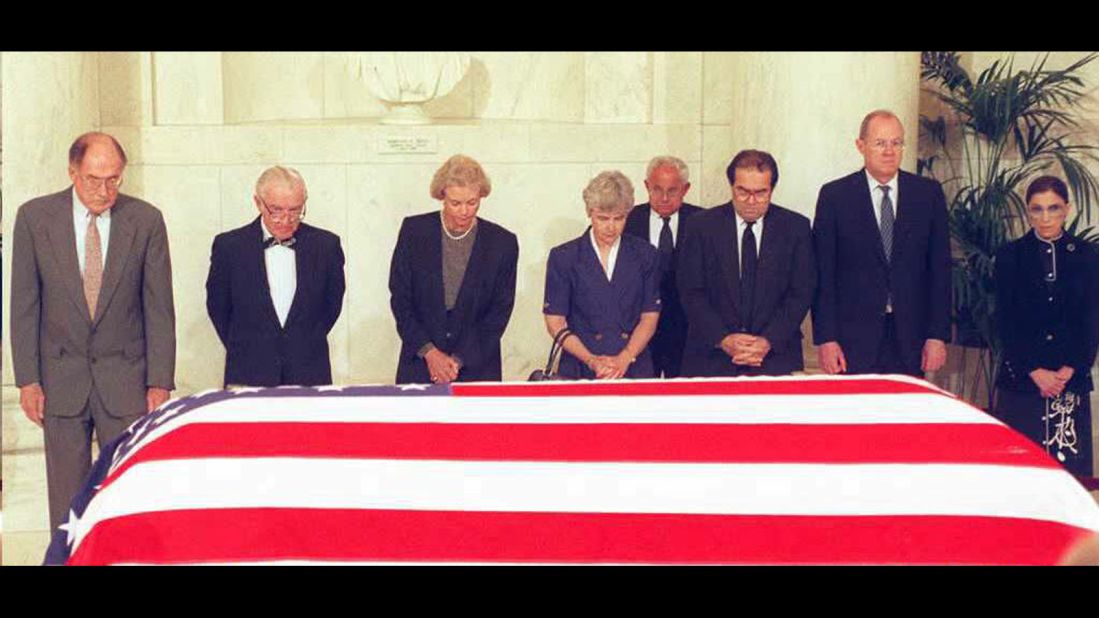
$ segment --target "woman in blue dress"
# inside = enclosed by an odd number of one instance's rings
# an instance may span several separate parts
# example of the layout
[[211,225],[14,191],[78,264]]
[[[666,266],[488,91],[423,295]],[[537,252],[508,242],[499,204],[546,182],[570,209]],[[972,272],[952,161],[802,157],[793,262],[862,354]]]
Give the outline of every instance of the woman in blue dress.
[[655,330],[661,309],[659,256],[657,250],[643,239],[623,234],[627,215],[634,202],[633,188],[629,180],[618,171],[605,171],[594,177],[582,194],[591,225],[580,237],[551,249],[548,261],[545,288],[544,319],[551,338],[566,327],[575,334],[565,337],[559,372],[564,377],[588,379],[653,378],[653,366],[648,344]]

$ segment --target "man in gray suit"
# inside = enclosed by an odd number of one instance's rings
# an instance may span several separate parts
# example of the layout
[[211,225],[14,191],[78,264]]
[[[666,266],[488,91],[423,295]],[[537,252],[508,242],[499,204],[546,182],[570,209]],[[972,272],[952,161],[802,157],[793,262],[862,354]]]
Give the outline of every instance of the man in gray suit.
[[79,136],[69,150],[69,174],[73,185],[61,192],[33,199],[19,207],[14,228],[11,301],[11,350],[16,383],[20,389],[20,404],[27,417],[44,429],[51,532],[65,521],[71,500],[91,467],[91,436],[94,428],[100,448],[118,436],[132,422],[165,402],[174,386],[175,326],[170,258],[165,226],[160,212],[150,204],[119,192],[127,157],[115,138],[99,132]]

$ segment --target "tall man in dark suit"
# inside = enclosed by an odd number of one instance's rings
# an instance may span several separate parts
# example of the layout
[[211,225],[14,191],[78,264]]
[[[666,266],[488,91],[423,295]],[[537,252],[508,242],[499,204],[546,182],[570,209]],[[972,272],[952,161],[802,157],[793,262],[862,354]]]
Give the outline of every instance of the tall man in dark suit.
[[338,235],[301,222],[306,213],[307,189],[298,171],[277,165],[264,171],[257,181],[253,200],[260,215],[247,225],[218,235],[214,240],[206,288],[208,314],[226,350],[224,381],[227,386],[327,385],[332,382],[327,336],[340,315],[345,288],[344,257]]
[[904,128],[894,113],[879,109],[864,117],[856,144],[865,161],[865,168],[824,185],[819,192],[813,232],[820,281],[813,308],[814,337],[822,369],[828,373],[899,373],[920,376],[943,366],[950,334],[951,263],[946,202],[940,183],[899,170],[904,143]]
[[44,429],[51,531],[66,519],[70,503],[90,469],[92,432],[102,448],[138,418],[165,402],[174,386],[175,330],[171,268],[166,230],[161,213],[150,204],[120,192],[127,155],[114,137],[101,133],[87,133],[76,139],[70,148],[68,172],[73,186],[55,194],[36,198],[19,207],[14,228],[11,301],[11,350],[16,383],[20,388],[20,404],[27,417]]
[[738,152],[726,170],[733,198],[729,203],[699,213],[692,220],[682,244],[678,267],[678,287],[689,323],[682,375],[698,376],[780,375],[803,369],[800,326],[809,309],[816,280],[809,219],[769,201],[780,174],[772,155],[755,149]]
[[645,184],[650,201],[633,207],[626,222],[625,233],[643,238],[660,251],[662,308],[656,332],[648,345],[653,357],[654,372],[657,377],[673,378],[679,376],[686,337],[687,319],[679,298],[675,274],[679,243],[689,218],[703,209],[683,201],[690,187],[688,166],[680,159],[672,156],[658,156],[648,163]]

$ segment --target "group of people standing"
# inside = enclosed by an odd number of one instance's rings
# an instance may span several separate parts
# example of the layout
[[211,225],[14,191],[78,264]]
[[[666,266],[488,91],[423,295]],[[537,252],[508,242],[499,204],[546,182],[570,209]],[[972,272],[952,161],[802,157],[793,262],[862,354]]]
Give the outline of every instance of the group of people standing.
[[[599,173],[581,193],[591,225],[578,237],[551,249],[546,268],[543,314],[546,329],[564,348],[559,375],[575,379],[780,375],[803,369],[801,324],[812,307],[813,339],[825,373],[896,373],[920,376],[943,366],[951,330],[951,256],[945,196],[938,182],[900,171],[905,129],[894,113],[879,109],[865,116],[855,143],[866,166],[821,188],[813,220],[770,201],[780,173],[774,157],[760,150],[739,151],[726,168],[731,200],[709,209],[688,204],[689,169],[678,157],[656,156],[646,169],[647,202],[635,206],[633,184],[617,170]],[[68,152],[71,187],[20,206],[14,228],[11,306],[12,358],[22,409],[45,433],[51,528],[63,523],[69,502],[89,470],[92,430],[103,447],[134,420],[165,402],[174,386],[175,333],[171,267],[164,220],[155,206],[121,193],[127,156],[117,139],[92,132],[77,138]],[[252,194],[257,219],[214,238],[206,287],[208,314],[226,351],[224,386],[328,385],[332,381],[327,336],[340,315],[345,288],[343,253],[338,236],[304,222],[308,192],[301,174],[279,165],[263,171]],[[1095,247],[1063,232],[1070,202],[1063,182],[1047,176],[1034,181],[1026,196],[1031,231],[997,255],[998,325],[1005,349],[996,414],[1046,447],[1056,443],[1058,458],[1078,473],[1090,474],[1090,371],[1099,337]],[[445,162],[431,181],[430,194],[442,208],[403,220],[390,266],[391,307],[401,341],[396,383],[502,380],[501,342],[514,306],[519,241],[513,233],[477,215],[493,186],[479,162],[458,154]]]

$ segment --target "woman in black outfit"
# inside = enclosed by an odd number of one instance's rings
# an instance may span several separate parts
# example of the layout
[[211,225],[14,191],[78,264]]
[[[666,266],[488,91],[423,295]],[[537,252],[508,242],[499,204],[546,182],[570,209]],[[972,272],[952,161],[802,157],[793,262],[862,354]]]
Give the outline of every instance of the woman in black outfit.
[[1064,227],[1070,208],[1066,184],[1054,176],[1041,176],[1030,184],[1026,193],[1026,216],[1032,229],[1022,237],[1001,247],[995,258],[996,326],[1004,351],[997,379],[996,416],[1040,445],[1076,476],[1092,476],[1091,416],[1089,394],[1093,387],[1090,374],[1099,341],[1099,286],[1096,247],[1065,232]]

